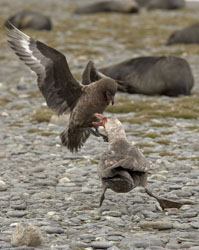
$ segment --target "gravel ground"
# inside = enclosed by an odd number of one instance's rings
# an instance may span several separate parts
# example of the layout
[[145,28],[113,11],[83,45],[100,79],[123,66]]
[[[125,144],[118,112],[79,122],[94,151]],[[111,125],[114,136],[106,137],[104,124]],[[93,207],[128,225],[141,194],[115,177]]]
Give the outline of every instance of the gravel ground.
[[[195,250],[199,249],[199,205],[185,205],[180,209],[171,209],[163,212],[154,199],[146,195],[142,188],[137,188],[126,194],[117,194],[108,190],[102,207],[98,208],[101,186],[97,173],[97,167],[101,153],[106,150],[107,144],[100,139],[91,136],[79,153],[71,154],[60,144],[59,133],[65,128],[68,117],[60,119],[53,117],[50,122],[43,122],[39,123],[31,119],[34,112],[44,106],[44,99],[38,94],[35,76],[15,57],[4,42],[2,52],[1,69],[2,77],[0,85],[1,97],[3,103],[0,107],[0,204],[0,249],[17,249],[92,250],[96,249],[119,250],[143,250],[184,249]],[[155,119],[139,124],[124,123],[128,140],[142,149],[150,163],[150,171],[148,181],[148,187],[162,196],[175,200],[183,198],[198,202],[199,196],[199,119],[168,118]],[[18,222],[25,222],[38,228],[42,235],[42,245],[37,247],[13,247],[11,243],[11,237]],[[193,71],[195,82],[194,92],[196,96],[199,89],[197,55],[187,57]],[[151,97],[144,97],[140,95],[129,95],[119,93],[119,97],[129,98],[133,101]],[[155,97],[159,101],[168,103],[177,98],[162,97]],[[145,137],[141,135],[154,132],[160,137]],[[69,58],[75,69],[76,61],[70,53]],[[7,7],[4,7],[1,12],[5,18]],[[9,4],[10,9],[14,10],[13,0]],[[146,222],[155,222],[150,226]],[[105,57],[98,60],[105,61]],[[80,70],[77,66],[76,73]],[[54,2],[51,1],[51,9]]]
[[[0,249],[12,249],[10,239],[17,222],[26,222],[38,227],[42,233],[43,237],[42,249],[75,249],[79,247],[86,249],[137,249],[157,249],[164,249],[188,249],[194,246],[199,246],[198,236],[199,224],[198,216],[199,205],[185,205],[179,210],[161,211],[156,201],[145,194],[140,187],[127,194],[118,194],[108,191],[102,208],[98,208],[101,186],[96,170],[101,152],[106,150],[107,145],[101,140],[91,136],[81,151],[76,154],[70,154],[65,148],[60,145],[59,134],[64,127],[50,123],[33,123],[26,118],[26,114],[30,112],[42,102],[42,98],[30,98],[22,96],[13,100],[12,105],[18,105],[27,102],[32,104],[21,110],[10,110],[8,103],[1,112],[1,157],[0,199],[1,203],[0,218],[1,231],[0,240]],[[184,198],[197,201],[199,197],[199,186],[198,131],[190,131],[187,127],[198,124],[198,121],[178,119],[151,120],[154,123],[167,123],[171,127],[155,127],[155,132],[161,134],[165,131],[169,134],[162,139],[170,141],[169,145],[158,144],[157,139],[143,138],[130,132],[126,134],[129,140],[135,143],[146,142],[152,151],[145,155],[151,163],[148,185],[153,191],[171,199],[177,199]],[[139,125],[124,123],[126,130],[132,129],[141,133],[151,131],[150,124]],[[161,222],[160,229],[141,228],[142,221]],[[45,136],[40,133],[28,133],[36,128],[45,131],[53,131],[53,135]],[[160,154],[165,151],[174,153],[161,158]],[[167,230],[161,230],[165,223]],[[176,159],[176,155],[181,157],[181,161]]]

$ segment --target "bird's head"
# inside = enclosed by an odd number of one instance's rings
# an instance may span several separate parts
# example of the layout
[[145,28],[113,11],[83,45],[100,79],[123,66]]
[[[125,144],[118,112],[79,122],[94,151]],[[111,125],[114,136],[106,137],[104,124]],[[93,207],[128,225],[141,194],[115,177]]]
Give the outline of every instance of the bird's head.
[[105,117],[101,114],[95,113],[93,116],[99,120],[96,122],[92,122],[92,125],[95,126],[103,126],[107,134],[108,138],[109,144],[113,143],[118,140],[121,139],[126,141],[126,136],[124,128],[122,124],[117,118],[113,117]]
[[116,137],[120,137],[121,134],[122,136],[126,137],[125,134],[125,132],[122,123],[115,117],[106,117],[103,115],[95,112],[94,117],[98,119],[98,120],[99,121],[91,123],[95,126],[103,126],[105,130],[108,134],[111,134],[115,136]]
[[107,104],[109,105],[111,101],[112,105],[114,105],[114,97],[113,93],[110,92],[112,91],[107,90],[106,92]]
[[111,78],[107,77],[104,78],[98,81],[101,83],[99,84],[100,88],[104,91],[102,92],[104,95],[105,99],[107,103],[108,106],[110,103],[114,104],[114,98],[117,91],[117,85],[116,81]]

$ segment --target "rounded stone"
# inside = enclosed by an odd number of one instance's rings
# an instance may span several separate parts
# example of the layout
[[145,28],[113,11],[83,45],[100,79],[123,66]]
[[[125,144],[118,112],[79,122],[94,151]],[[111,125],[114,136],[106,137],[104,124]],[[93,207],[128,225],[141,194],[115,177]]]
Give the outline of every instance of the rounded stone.
[[104,211],[102,214],[102,215],[107,216],[117,217],[121,217],[121,212],[117,211]]
[[113,246],[113,243],[104,241],[105,242],[102,242],[98,241],[100,242],[96,241],[94,243],[93,241],[90,245],[91,247],[99,249],[105,249],[109,248]]
[[7,186],[4,181],[0,180],[0,191],[6,191],[7,190]]
[[58,227],[47,226],[43,229],[45,229],[46,233],[53,234],[60,234],[64,233],[64,230],[63,229]]
[[85,248],[89,247],[89,244],[82,242],[75,242],[71,244],[71,248]]
[[66,177],[64,177],[59,180],[59,184],[65,184],[70,182],[70,179]]
[[[196,243],[189,241],[185,241],[187,242],[182,242],[181,244],[181,248],[184,249],[189,249],[191,247],[196,246],[197,243]],[[199,250],[199,247],[198,248]]]
[[12,208],[16,210],[23,210],[27,209],[27,204],[24,202],[20,203],[22,204],[15,204],[11,205],[11,209]]
[[25,211],[8,211],[7,214],[7,216],[12,217],[18,217],[19,218],[27,215],[29,213]]
[[24,246],[22,245],[29,246],[38,246],[42,244],[42,239],[41,232],[35,227],[25,223],[18,223],[12,235],[11,242],[12,245],[15,246]]
[[199,229],[199,222],[195,221],[197,222],[191,222],[191,226],[196,229]]
[[106,250],[120,250],[118,247],[114,246],[111,247]]
[[171,222],[163,221],[141,221],[140,223],[140,227],[144,229],[150,228],[162,230],[165,230],[173,228],[173,224]]

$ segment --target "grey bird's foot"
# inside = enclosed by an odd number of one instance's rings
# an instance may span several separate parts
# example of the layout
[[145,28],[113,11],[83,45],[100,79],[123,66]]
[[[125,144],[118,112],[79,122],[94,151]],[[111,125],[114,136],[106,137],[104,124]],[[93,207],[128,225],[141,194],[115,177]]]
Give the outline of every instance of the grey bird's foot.
[[145,187],[145,190],[148,195],[154,198],[158,201],[160,205],[163,210],[169,208],[178,208],[178,209],[182,207],[182,206],[187,204],[191,205],[195,205],[196,203],[190,200],[181,200],[175,201],[163,198],[156,195],[152,193],[149,189]]

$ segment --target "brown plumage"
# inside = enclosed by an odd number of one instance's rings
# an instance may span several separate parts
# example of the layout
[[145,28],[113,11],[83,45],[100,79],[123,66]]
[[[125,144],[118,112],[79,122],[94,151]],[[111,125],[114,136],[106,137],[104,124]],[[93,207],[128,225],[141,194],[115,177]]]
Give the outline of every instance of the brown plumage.
[[125,132],[123,126],[120,121],[116,118],[106,118],[99,114],[95,114],[96,117],[102,121],[100,122],[96,122],[95,125],[103,125],[107,133],[109,142],[108,151],[104,153],[101,157],[100,162],[98,169],[98,173],[102,182],[103,191],[100,200],[100,207],[104,199],[104,195],[107,189],[109,188],[116,192],[121,193],[129,192],[134,188],[138,186],[146,187],[147,183],[148,167],[148,162],[144,156],[136,147],[132,145],[127,141]]
[[[95,65],[93,61],[89,61],[82,75],[82,84],[87,85],[91,83],[92,82],[97,81],[104,78],[108,77],[109,76],[105,75],[96,69]],[[127,92],[127,90],[124,82],[116,79],[113,80],[115,80],[117,84],[118,90],[125,92]]]
[[[15,52],[17,56],[37,74],[38,80],[38,86],[44,97],[48,106],[59,115],[60,115],[67,111],[71,112],[68,129],[64,130],[60,135],[62,143],[72,152],[77,151],[82,146],[89,136],[92,131],[91,127],[92,123],[95,119],[92,115],[96,112],[101,114],[110,102],[114,103],[114,97],[117,90],[117,83],[112,79],[107,77],[93,82],[88,85],[84,85],[75,80],[71,73],[65,57],[63,54],[39,41],[33,39],[19,30],[14,25],[10,24],[8,31],[9,42],[11,47]],[[84,72],[84,77],[91,79],[87,74],[91,74],[87,66]],[[89,80],[86,83],[90,83]]]

